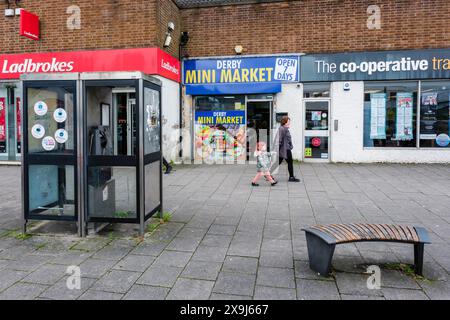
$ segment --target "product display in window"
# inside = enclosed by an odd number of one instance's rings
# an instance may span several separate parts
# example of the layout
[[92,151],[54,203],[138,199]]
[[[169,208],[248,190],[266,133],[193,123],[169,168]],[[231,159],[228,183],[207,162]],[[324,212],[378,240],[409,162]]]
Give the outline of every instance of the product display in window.
[[431,148],[445,148],[449,147],[450,139],[450,101],[450,81],[422,81],[421,86],[421,91],[420,132],[420,147]]
[[391,147],[395,148],[404,147],[416,147],[416,118],[418,105],[417,100],[418,82],[392,82],[388,83],[368,82],[365,85],[364,114],[364,147]]

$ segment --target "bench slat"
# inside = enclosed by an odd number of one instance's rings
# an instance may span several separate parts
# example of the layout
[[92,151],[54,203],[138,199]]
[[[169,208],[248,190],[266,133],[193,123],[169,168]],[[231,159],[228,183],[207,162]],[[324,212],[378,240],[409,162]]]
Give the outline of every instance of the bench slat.
[[344,235],[338,231],[335,230],[328,225],[321,225],[319,226],[318,226],[321,230],[326,232],[334,236],[338,241],[339,242],[345,242],[346,240],[346,239],[345,235]]
[[380,224],[379,227],[386,231],[388,234],[390,238],[390,239],[395,240],[395,239],[399,239],[391,229],[385,224]]
[[394,235],[396,239],[400,239],[404,240],[400,233],[398,232],[397,228],[394,227],[396,226],[384,224],[385,228],[386,228],[391,231]]
[[419,242],[420,241],[417,235],[417,233],[415,229],[409,226],[407,226],[408,229],[412,235],[413,239],[415,242]]
[[407,227],[401,226],[400,226],[406,235],[408,240],[411,241],[413,241],[413,238],[409,230],[410,229],[405,228]]
[[346,240],[347,240],[351,241],[353,239],[353,235],[346,230],[342,225],[332,224],[329,226],[335,230],[338,230],[340,232],[345,236]]
[[356,240],[361,238],[361,236],[356,232],[348,225],[346,224],[342,224],[341,227],[345,229],[350,235],[351,233],[352,240]]

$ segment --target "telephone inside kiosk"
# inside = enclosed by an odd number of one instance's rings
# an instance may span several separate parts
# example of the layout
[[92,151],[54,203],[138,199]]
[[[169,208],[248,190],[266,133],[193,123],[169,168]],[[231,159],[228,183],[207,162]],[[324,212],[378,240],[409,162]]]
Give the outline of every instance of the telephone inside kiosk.
[[[88,126],[88,151],[90,156],[134,156],[136,151],[136,100],[134,88],[102,87],[87,87],[87,104]],[[93,200],[89,202],[88,213],[90,217],[129,218],[134,217],[136,213],[135,189],[129,190],[128,186],[135,186],[135,176],[130,173],[130,168],[106,166],[96,166],[88,169],[88,188],[89,198]]]

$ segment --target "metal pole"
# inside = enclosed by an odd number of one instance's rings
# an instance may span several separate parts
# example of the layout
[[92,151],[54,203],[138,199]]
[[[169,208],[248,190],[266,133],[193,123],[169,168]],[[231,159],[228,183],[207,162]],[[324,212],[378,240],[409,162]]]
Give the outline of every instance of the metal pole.
[[[27,226],[27,222],[25,208],[26,208],[25,203],[28,199],[25,199],[25,163],[24,161],[25,157],[24,150],[28,150],[28,148],[24,148],[24,143],[23,145],[24,137],[24,128],[23,124],[25,111],[24,110],[25,105],[23,100],[24,94],[24,89],[23,80],[20,83],[21,88],[21,92],[20,101],[21,101],[20,116],[22,120],[22,125],[20,129],[20,135],[22,140],[21,143],[21,187],[22,195],[21,199],[22,221],[22,233],[26,235]],[[28,118],[26,122],[28,122]]]
[[139,179],[139,185],[137,186],[139,203],[138,205],[139,215],[139,234],[143,237],[145,233],[145,194],[142,192],[145,192],[145,183],[144,154],[144,128],[143,124],[144,114],[144,97],[143,93],[144,89],[143,81],[142,76],[139,81],[138,92],[138,106],[135,110],[137,109],[137,121],[138,131],[137,129],[139,145],[137,149],[139,150],[138,159],[138,166],[136,169],[138,173]]
[[75,108],[76,112],[77,129],[77,163],[76,163],[78,175],[77,176],[77,185],[78,199],[77,203],[78,211],[78,233],[80,237],[86,237],[86,226],[85,193],[85,163],[84,159],[85,155],[85,120],[84,122],[85,115],[84,108],[85,110],[84,97],[84,82],[79,77],[76,81],[77,99]]

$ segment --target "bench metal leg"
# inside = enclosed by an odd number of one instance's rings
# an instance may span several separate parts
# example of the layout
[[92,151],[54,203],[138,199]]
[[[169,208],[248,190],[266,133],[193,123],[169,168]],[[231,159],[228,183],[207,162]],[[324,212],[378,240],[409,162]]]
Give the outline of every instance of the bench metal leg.
[[420,243],[418,244],[414,244],[414,261],[415,273],[418,275],[422,275],[423,271],[423,265],[424,247],[424,243]]
[[329,244],[319,237],[311,233],[306,232],[306,236],[310,268],[318,273],[323,276],[327,276],[331,271],[331,263],[335,248],[335,244]]

